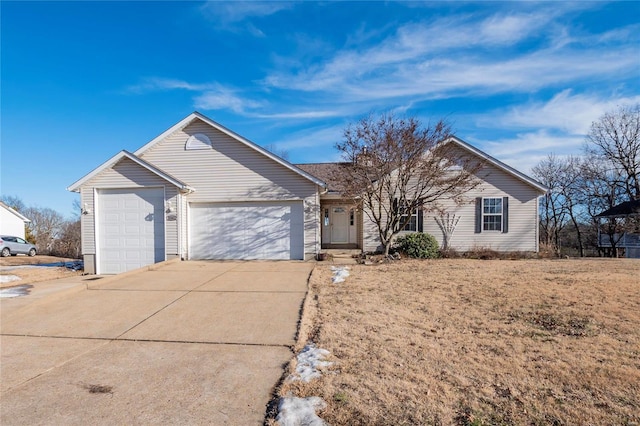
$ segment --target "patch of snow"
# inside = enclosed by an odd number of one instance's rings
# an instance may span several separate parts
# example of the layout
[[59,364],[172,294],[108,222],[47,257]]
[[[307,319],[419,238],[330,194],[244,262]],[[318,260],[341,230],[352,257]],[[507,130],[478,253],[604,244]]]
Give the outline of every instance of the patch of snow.
[[20,277],[13,275],[0,275],[0,283],[7,283],[19,280],[21,279]]
[[47,268],[46,266],[34,265],[16,265],[18,266],[13,266],[3,267],[4,272],[5,271],[9,271],[19,269],[32,269],[37,268],[42,269]]
[[331,353],[325,349],[317,348],[314,343],[309,343],[304,347],[296,357],[297,363],[295,373],[289,376],[288,380],[293,381],[300,380],[306,382],[321,376],[321,374],[318,368],[324,368],[332,365],[334,363],[322,360]]
[[349,267],[343,266],[335,267],[337,266],[332,266],[331,269],[333,272],[332,283],[336,284],[339,283],[344,282],[345,280],[349,275]]
[[296,397],[281,398],[277,408],[279,412],[275,420],[282,426],[325,426],[326,424],[321,418],[316,415],[316,410],[321,410],[326,407],[326,403],[319,397],[298,398]]
[[30,289],[34,287],[31,285],[26,284],[18,286],[2,289],[0,289],[0,298],[11,298],[28,295]]

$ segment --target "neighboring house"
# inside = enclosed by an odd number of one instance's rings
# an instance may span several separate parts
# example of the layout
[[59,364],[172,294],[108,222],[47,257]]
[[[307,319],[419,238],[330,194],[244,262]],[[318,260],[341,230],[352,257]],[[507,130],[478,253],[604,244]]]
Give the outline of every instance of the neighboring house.
[[[354,208],[354,203],[339,196],[340,182],[331,182],[327,171],[340,163],[294,165],[200,114],[194,112],[133,153],[122,151],[67,188],[80,193],[82,210],[82,249],[86,272],[102,274],[117,273],[172,258],[193,259],[311,259],[323,248],[357,248],[368,251],[377,249],[377,234],[363,214]],[[462,216],[450,245],[461,250],[477,247],[490,247],[496,250],[537,251],[538,197],[547,190],[540,184],[456,138],[451,141],[471,155],[475,155],[486,161],[482,184],[469,196],[472,201],[479,197],[479,214],[475,205],[452,206],[447,209]],[[419,217],[415,211],[414,228],[438,235],[437,225],[431,216]]]
[[[625,258],[640,258],[640,200],[632,200],[617,205],[597,215],[599,224],[598,229],[598,242],[599,249],[603,251],[612,250],[612,238],[617,250],[623,249]],[[618,233],[611,235],[601,232],[600,219],[621,219],[634,221],[636,227],[635,232],[631,230],[622,234]],[[615,253],[616,257],[619,253]]]
[[7,235],[19,237],[25,240],[25,225],[31,221],[27,218],[2,202],[0,202],[0,235]]

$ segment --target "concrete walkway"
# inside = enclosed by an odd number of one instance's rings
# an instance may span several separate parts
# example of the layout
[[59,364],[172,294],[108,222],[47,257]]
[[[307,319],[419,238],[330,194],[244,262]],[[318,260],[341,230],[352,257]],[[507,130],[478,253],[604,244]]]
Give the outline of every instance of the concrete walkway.
[[314,264],[301,262],[196,262],[170,262],[156,269],[114,278],[83,278],[74,283],[64,283],[60,291],[54,291],[56,282],[34,285],[33,295],[1,300],[0,424],[4,425],[23,424],[262,424],[269,396],[290,357],[308,278]]

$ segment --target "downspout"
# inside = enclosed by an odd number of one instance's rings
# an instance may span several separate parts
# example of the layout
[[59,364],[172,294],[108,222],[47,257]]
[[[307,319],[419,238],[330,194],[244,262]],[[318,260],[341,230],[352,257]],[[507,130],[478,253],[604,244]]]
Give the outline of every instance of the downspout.
[[316,206],[318,207],[318,211],[316,213],[315,242],[316,240],[315,246],[316,245],[315,253],[316,259],[317,259],[321,249],[321,228],[322,220],[321,222],[322,211],[320,203],[320,195],[328,193],[328,188],[326,185],[322,187],[322,191],[316,191]]
[[181,261],[184,260],[182,248],[183,247],[182,242],[182,216],[181,212],[182,208],[182,195],[180,191],[178,191],[177,196],[177,209],[176,213],[177,219],[177,227],[178,249],[178,254]]

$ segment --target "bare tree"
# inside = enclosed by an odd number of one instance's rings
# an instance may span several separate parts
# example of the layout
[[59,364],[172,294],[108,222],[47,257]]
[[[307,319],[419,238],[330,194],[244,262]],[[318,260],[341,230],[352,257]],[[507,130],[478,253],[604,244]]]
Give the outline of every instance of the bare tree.
[[23,201],[17,196],[5,195],[0,196],[0,200],[5,204],[18,212],[24,213],[27,207]]
[[60,235],[62,225],[64,224],[64,218],[61,214],[54,210],[49,208],[31,207],[24,213],[31,221],[28,225],[28,229],[32,232],[36,240],[36,245],[39,253],[49,253],[52,251],[55,241]]
[[569,217],[574,228],[580,257],[585,257],[583,234],[582,228],[585,221],[582,205],[585,199],[584,194],[583,175],[582,171],[584,166],[581,157],[570,156],[565,161],[561,173],[560,179],[561,185],[559,189],[564,198],[566,212]]
[[349,166],[336,168],[336,179],[344,183],[343,195],[359,202],[364,213],[377,227],[380,242],[387,257],[394,238],[411,221],[411,212],[421,209],[425,210],[436,209],[437,201],[448,199],[460,203],[465,200],[464,194],[479,183],[474,174],[480,166],[479,162],[463,156],[447,139],[451,135],[450,126],[442,120],[424,127],[416,118],[398,118],[390,114],[383,114],[377,117],[369,116],[345,128],[343,141],[336,144],[336,148],[341,152],[342,158]]
[[581,169],[582,177],[583,205],[594,227],[608,238],[608,242],[611,248],[611,256],[615,255],[618,243],[621,238],[624,231],[624,224],[617,218],[613,218],[600,220],[597,216],[604,211],[609,209],[621,203],[626,200],[626,195],[621,182],[621,178],[617,170],[613,170],[606,164],[602,162],[598,162],[598,158],[586,158]]
[[631,107],[627,106],[620,107],[614,111],[605,113],[598,121],[592,123],[590,131],[587,136],[585,150],[587,155],[606,164],[619,179],[619,183],[629,200],[640,199],[640,104]]
[[60,227],[59,237],[54,241],[51,253],[55,255],[76,259],[80,258],[81,252],[81,228],[80,219],[76,218],[64,222]]
[[561,251],[560,238],[560,234],[567,223],[567,213],[566,198],[562,190],[564,184],[562,180],[565,170],[566,165],[564,161],[552,154],[551,154],[532,169],[533,176],[540,182],[549,188],[549,190],[542,199],[540,205],[540,217],[541,237],[546,245],[553,248],[555,254],[559,256]]

